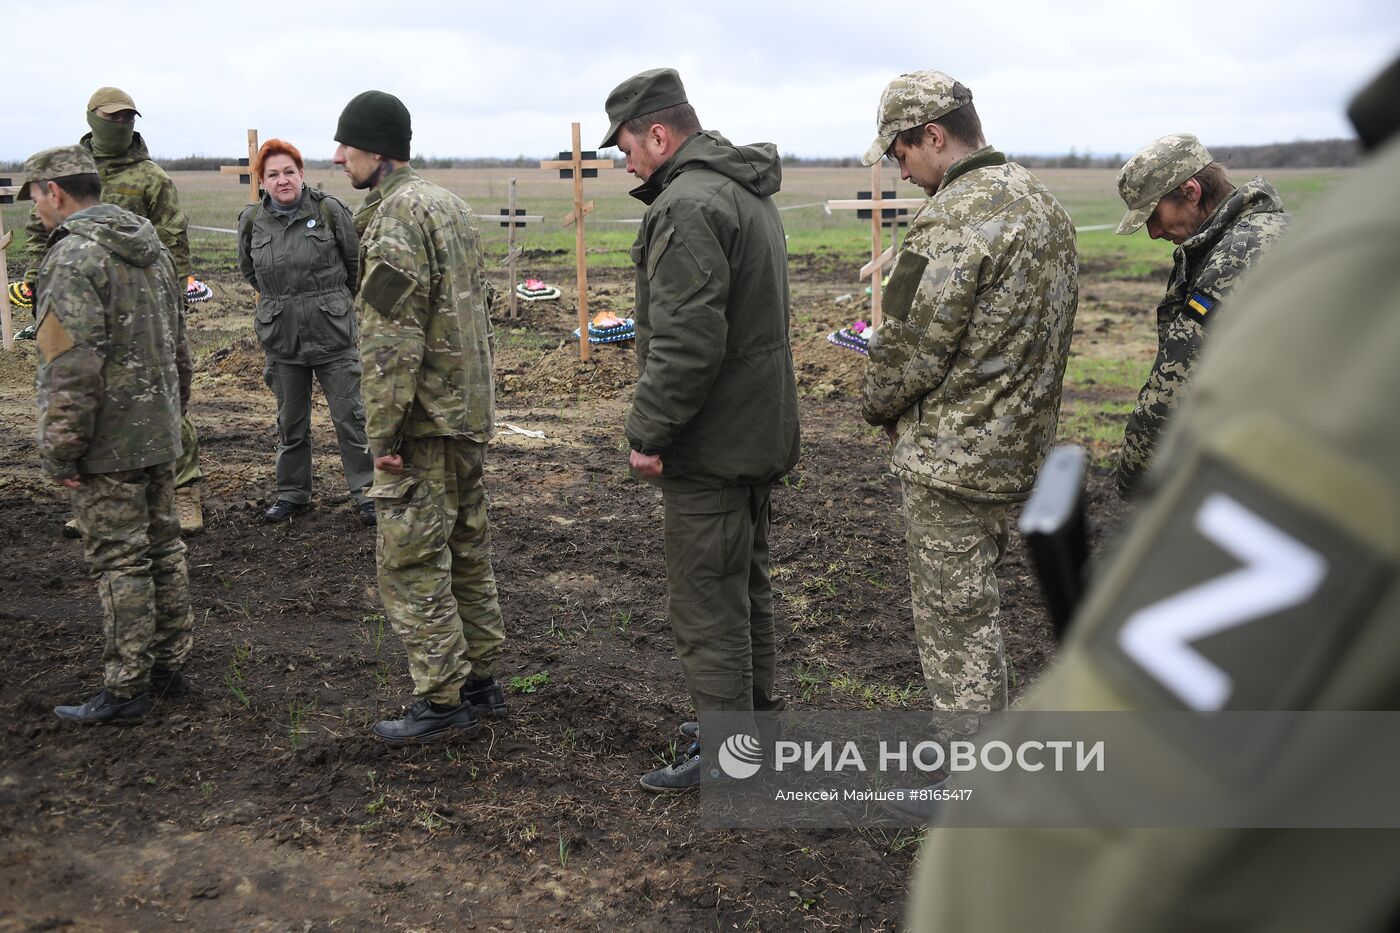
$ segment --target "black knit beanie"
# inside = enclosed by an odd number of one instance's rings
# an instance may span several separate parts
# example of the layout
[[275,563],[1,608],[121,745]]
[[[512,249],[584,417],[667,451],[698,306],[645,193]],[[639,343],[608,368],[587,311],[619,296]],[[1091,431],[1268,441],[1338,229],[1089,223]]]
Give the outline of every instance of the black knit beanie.
[[334,139],[340,143],[401,161],[408,161],[410,157],[411,123],[409,111],[397,97],[382,91],[368,90],[354,97],[346,106],[340,116]]

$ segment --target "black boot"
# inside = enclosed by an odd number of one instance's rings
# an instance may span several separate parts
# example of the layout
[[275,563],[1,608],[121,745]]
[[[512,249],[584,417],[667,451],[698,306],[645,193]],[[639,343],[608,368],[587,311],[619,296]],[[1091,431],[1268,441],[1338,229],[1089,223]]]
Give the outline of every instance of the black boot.
[[145,692],[129,699],[116,696],[105,688],[81,705],[65,705],[54,707],[54,714],[66,720],[85,723],[109,723],[128,722],[140,719],[152,706],[149,693]]
[[455,707],[436,704],[424,698],[413,703],[402,719],[379,721],[373,728],[374,736],[387,744],[399,745],[426,744],[469,733],[479,726],[473,714],[471,703],[464,702]]
[[180,670],[171,670],[155,667],[151,670],[151,692],[155,699],[163,699],[181,697],[187,695],[190,691],[189,682]]
[[287,500],[278,500],[264,512],[264,521],[271,524],[285,521],[290,519],[294,516],[306,511],[310,508],[309,504],[294,503]]
[[508,713],[502,689],[492,675],[479,679],[468,679],[461,688],[460,695],[463,702],[471,705],[473,713],[478,716],[503,717]]

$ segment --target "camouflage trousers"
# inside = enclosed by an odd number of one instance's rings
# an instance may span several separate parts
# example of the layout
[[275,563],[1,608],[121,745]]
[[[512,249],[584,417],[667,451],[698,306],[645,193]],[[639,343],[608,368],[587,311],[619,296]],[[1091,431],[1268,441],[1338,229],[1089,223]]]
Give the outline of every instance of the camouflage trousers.
[[669,614],[678,656],[696,711],[776,711],[783,705],[774,695],[776,643],[769,568],[768,536],[771,486],[765,485],[709,490],[664,492],[664,544],[669,597]]
[[147,691],[152,666],[179,671],[191,649],[193,625],[185,553],[175,506],[175,475],[172,462],[137,470],[80,475],[82,485],[72,495],[74,510],[91,573],[97,581],[104,618],[104,686],[117,696],[130,697]]
[[999,618],[1000,601],[995,569],[1007,547],[1009,533],[1008,504],[980,502],[906,480],[902,483],[915,633],[925,680],[936,709],[998,711],[1007,707],[1007,676]]
[[373,461],[368,449],[365,430],[365,412],[361,399],[361,362],[357,357],[335,360],[312,365],[282,362],[268,356],[263,378],[278,400],[277,428],[279,440],[276,463],[277,499],[302,504],[310,503],[313,477],[311,425],[313,377],[319,382],[328,404],[338,443],[340,456],[349,491],[357,502],[365,501],[364,491],[373,479]]
[[400,448],[405,472],[399,476],[378,472],[367,495],[376,502],[377,522],[376,558],[380,593],[387,617],[406,648],[416,697],[457,705],[460,687],[469,676],[489,676],[502,652],[504,629],[491,562],[486,493],[483,478],[485,443],[447,437],[405,439]]
[[181,417],[181,437],[182,453],[175,463],[175,484],[177,488],[188,486],[202,479],[203,475],[200,463],[198,439],[195,429],[189,417],[186,415]]

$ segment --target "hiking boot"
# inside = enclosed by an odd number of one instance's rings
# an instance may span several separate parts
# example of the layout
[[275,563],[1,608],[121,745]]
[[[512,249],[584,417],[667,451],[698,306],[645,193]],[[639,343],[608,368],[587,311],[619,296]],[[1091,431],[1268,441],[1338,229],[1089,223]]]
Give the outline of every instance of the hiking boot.
[[78,526],[76,517],[66,522],[62,530],[63,536],[69,538],[76,539],[81,537],[81,532]]
[[653,793],[674,795],[688,792],[697,788],[703,783],[720,780],[722,776],[721,771],[700,753],[697,746],[692,746],[693,751],[687,750],[689,754],[677,762],[657,769],[641,777],[639,783],[643,789]]
[[698,721],[686,721],[681,724],[679,728],[679,733],[691,742],[694,743],[699,741],[700,725]]
[[208,300],[213,294],[212,289],[193,275],[187,276],[186,299],[187,303],[196,303]]
[[32,340],[36,339],[37,329],[37,323],[31,323],[18,331],[13,335],[15,340]]
[[373,500],[367,500],[357,507],[359,521],[364,525],[368,527],[374,527],[377,523],[376,508]]
[[455,707],[436,704],[424,698],[413,703],[402,719],[379,721],[373,728],[374,736],[387,744],[396,745],[424,744],[443,740],[458,735],[464,735],[478,728],[479,724],[474,717],[471,704],[464,702]]
[[17,307],[28,310],[33,309],[33,292],[25,283],[21,282],[9,283],[8,290],[10,303]]
[[175,492],[175,502],[181,533],[187,536],[198,535],[204,528],[200,493],[197,486],[190,485],[177,488]]
[[187,695],[190,691],[189,683],[180,670],[169,670],[156,667],[151,670],[151,692],[155,699],[175,698]]
[[468,679],[461,688],[460,695],[463,702],[471,706],[474,714],[478,716],[505,717],[507,710],[502,690],[493,675],[479,679]]
[[291,502],[287,500],[279,500],[264,512],[264,521],[270,524],[283,522],[309,509],[309,504]]
[[63,705],[55,707],[53,711],[58,717],[71,721],[95,724],[129,722],[137,720],[150,710],[152,704],[148,691],[131,698],[118,697],[105,688],[81,705]]

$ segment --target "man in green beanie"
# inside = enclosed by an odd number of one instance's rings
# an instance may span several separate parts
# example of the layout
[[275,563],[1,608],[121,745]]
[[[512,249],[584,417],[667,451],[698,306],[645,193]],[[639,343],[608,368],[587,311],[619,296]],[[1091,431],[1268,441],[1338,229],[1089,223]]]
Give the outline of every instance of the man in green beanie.
[[[120,89],[108,86],[95,90],[88,103],[86,117],[90,131],[78,141],[94,158],[102,184],[102,201],[122,208],[150,221],[162,243],[169,249],[182,284],[193,271],[185,216],[180,207],[177,190],[169,175],[152,160],[141,134],[134,129],[135,118],[141,116],[131,96]],[[203,530],[202,508],[197,483],[202,478],[197,435],[189,417],[181,416],[181,454],[176,464],[176,503],[182,534],[193,535]],[[21,288],[32,297],[41,263],[49,248],[49,233],[36,213],[31,212],[26,249],[28,268]],[[67,532],[76,536],[77,525],[70,521]]]
[[382,91],[367,91],[352,99],[339,118],[334,163],[343,167],[355,188],[370,192],[354,219],[361,238],[361,284],[354,308],[361,322],[362,387],[368,440],[374,460],[374,483],[366,494],[377,504],[377,576],[386,615],[407,649],[415,697],[402,719],[379,721],[372,730],[382,742],[399,745],[433,742],[473,730],[480,715],[504,715],[504,697],[491,672],[501,654],[504,632],[490,557],[484,470],[485,450],[494,430],[494,392],[488,292],[476,219],[469,206],[450,192],[424,179],[410,165],[411,115],[399,99]]
[[[633,473],[662,489],[669,612],[677,653],[696,712],[721,713],[748,734],[761,733],[784,703],[775,693],[776,643],[769,570],[768,542],[771,488],[798,462],[800,442],[795,379],[789,340],[790,309],[784,228],[772,198],[781,184],[781,163],[773,143],[736,147],[718,133],[702,130],[676,70],[662,68],[636,74],[614,89],[605,103],[610,126],[601,146],[617,145],[642,184],[630,194],[648,206],[631,255],[636,266],[636,322],[639,377],[625,425]],[[728,736],[706,734],[701,745],[697,722],[685,722],[680,731],[694,743],[675,763],[642,776],[641,787],[655,793],[683,793],[718,775],[715,757]]]

